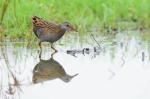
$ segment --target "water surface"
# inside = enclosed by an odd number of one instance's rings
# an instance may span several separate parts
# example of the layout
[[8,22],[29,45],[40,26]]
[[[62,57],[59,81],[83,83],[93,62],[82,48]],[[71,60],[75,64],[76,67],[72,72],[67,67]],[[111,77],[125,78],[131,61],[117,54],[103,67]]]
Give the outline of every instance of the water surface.
[[[78,34],[68,34],[55,44],[55,46],[59,51],[53,55],[53,60],[49,60],[52,58],[53,50],[50,49],[50,45],[47,43],[42,43],[43,51],[41,55],[41,60],[39,57],[40,54],[38,46],[38,42],[32,42],[29,48],[26,42],[10,42],[6,40],[0,44],[0,94],[1,99],[9,99],[7,98],[16,99],[52,99],[101,99],[99,98],[106,99],[150,99],[150,76],[149,53],[149,46],[150,42],[149,37],[149,30],[145,31],[135,31],[124,31],[119,33],[115,36],[109,35],[101,37],[97,35],[94,35],[100,46],[98,45],[90,35],[86,36],[79,37]],[[47,70],[52,71],[57,71],[59,68],[59,72],[65,71],[65,73],[71,76],[77,74],[71,81],[67,83],[60,79],[60,75],[55,75],[57,76],[51,78],[49,72],[44,72]],[[35,72],[43,76],[36,76],[40,81],[34,84],[33,80]],[[53,67],[49,67],[48,63],[54,66]],[[35,67],[40,63],[39,67]],[[68,50],[72,52],[67,53]],[[48,77],[44,78],[44,75]]]

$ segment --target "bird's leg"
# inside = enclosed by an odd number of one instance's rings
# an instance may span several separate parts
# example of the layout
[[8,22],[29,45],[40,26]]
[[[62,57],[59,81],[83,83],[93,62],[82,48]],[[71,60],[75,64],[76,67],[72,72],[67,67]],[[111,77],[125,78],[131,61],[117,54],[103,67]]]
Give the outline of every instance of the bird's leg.
[[42,49],[41,44],[42,42],[40,40],[39,44],[40,50],[39,58],[41,59]]
[[58,52],[53,46],[52,42],[51,44],[51,48],[56,52],[54,53]]
[[42,51],[42,49],[41,45],[42,41],[39,42],[40,51]]
[[41,52],[40,50],[39,58],[41,59],[42,50]]
[[53,55],[58,52],[53,52],[51,55],[52,60],[53,59]]

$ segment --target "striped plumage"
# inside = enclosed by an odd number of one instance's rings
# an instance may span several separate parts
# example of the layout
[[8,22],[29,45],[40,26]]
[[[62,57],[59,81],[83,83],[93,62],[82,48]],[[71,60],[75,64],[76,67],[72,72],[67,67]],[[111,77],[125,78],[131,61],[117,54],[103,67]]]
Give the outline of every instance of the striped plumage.
[[70,29],[71,30],[77,31],[67,22],[63,22],[65,23],[58,25],[49,21],[45,20],[41,18],[39,18],[35,16],[33,16],[32,19],[33,26],[33,30],[35,34],[40,40],[39,45],[41,50],[42,50],[41,46],[41,42],[50,42],[51,44],[51,48],[55,50],[56,53],[57,51],[52,45],[53,43],[57,41],[63,36],[66,31]]
[[65,71],[63,67],[58,62],[53,59],[53,56],[50,56],[52,57],[48,60],[44,60],[40,59],[40,62],[34,67],[33,71],[33,75],[32,80],[34,84],[50,80],[56,79],[58,78],[67,83],[68,82],[70,82],[72,78],[78,75],[79,74],[76,74],[72,76],[68,75]]

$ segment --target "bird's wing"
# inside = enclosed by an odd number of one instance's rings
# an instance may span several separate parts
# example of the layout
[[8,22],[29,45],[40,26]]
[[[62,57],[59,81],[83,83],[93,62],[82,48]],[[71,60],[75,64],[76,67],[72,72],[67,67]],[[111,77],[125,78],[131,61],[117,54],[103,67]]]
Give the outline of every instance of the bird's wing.
[[60,31],[60,26],[56,24],[49,21],[45,20],[41,18],[39,18],[35,16],[33,16],[32,19],[33,27],[35,30],[42,29],[42,33],[45,34],[58,33],[56,32]]
[[34,70],[33,74],[33,78],[32,79],[34,83],[44,82],[45,81],[52,80],[58,78],[60,78],[62,76],[60,72],[59,71],[57,65],[56,67],[52,65],[54,64],[50,64],[44,61],[42,63],[42,61],[35,66],[33,72]]

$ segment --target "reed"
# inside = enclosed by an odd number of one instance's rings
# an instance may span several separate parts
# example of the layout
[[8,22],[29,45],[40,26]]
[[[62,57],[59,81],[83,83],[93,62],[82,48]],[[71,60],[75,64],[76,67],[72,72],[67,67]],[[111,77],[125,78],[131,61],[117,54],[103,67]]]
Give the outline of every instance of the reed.
[[[126,28],[124,29],[133,28],[137,28],[141,27],[146,28],[150,28],[150,11],[149,13],[150,5],[150,0],[92,0],[94,1],[88,0],[71,0],[73,1],[65,0],[11,0],[13,1],[7,0],[1,0],[0,8],[1,16],[1,27],[6,30],[5,34],[11,38],[21,38],[25,39],[30,40],[30,37],[32,29],[31,19],[32,15],[35,15],[54,22],[57,23],[61,23],[67,21],[69,21],[74,26],[81,31],[79,34],[86,35],[87,35],[87,32],[82,32],[83,31],[95,30],[95,29],[99,30],[104,28],[102,27],[117,28]],[[132,27],[130,23],[135,23]],[[121,24],[119,23],[124,23],[125,21],[127,24]]]

